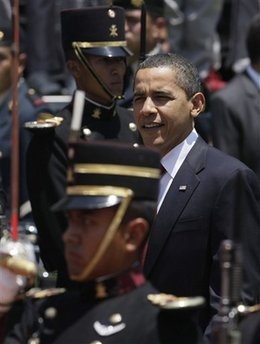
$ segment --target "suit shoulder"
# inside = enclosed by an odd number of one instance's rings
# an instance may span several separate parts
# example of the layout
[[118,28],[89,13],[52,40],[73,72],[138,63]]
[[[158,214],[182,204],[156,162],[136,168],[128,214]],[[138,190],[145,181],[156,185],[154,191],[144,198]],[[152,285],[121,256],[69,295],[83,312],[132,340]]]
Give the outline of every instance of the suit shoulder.
[[[224,101],[229,104],[234,104],[232,103],[236,100],[241,101],[241,99],[243,99],[245,95],[245,91],[247,83],[249,79],[244,73],[234,76],[234,78],[229,81],[224,88],[216,92],[212,95],[211,103],[214,104],[216,101],[220,100]],[[238,106],[237,105],[236,102],[234,105]]]
[[245,178],[257,184],[259,183],[256,175],[254,171],[240,160],[214,147],[210,146],[208,150],[207,159],[207,166],[212,172],[211,176],[215,175],[218,179],[221,176],[225,178],[229,178],[239,174]]

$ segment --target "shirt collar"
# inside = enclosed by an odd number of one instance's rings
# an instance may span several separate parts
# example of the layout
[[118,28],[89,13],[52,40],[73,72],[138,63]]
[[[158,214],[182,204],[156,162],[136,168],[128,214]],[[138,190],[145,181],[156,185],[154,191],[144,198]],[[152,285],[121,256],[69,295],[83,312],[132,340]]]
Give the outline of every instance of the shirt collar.
[[170,151],[161,159],[161,163],[165,169],[171,176],[173,178],[177,172],[179,168],[185,159],[191,149],[195,143],[198,137],[198,135],[195,129],[194,128],[188,136],[187,136],[185,140],[175,147]]
[[247,65],[246,71],[251,79],[255,84],[258,90],[260,91],[260,73],[258,73],[250,64],[248,67]]

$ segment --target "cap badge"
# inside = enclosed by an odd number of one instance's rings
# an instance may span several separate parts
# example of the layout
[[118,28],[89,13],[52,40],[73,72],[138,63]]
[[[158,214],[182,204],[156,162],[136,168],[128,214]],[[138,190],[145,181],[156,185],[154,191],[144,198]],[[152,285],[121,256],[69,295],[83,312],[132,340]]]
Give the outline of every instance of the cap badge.
[[136,7],[141,7],[143,4],[143,0],[131,0],[131,4]]
[[2,31],[0,31],[0,41],[3,40],[4,36],[4,32]]
[[111,26],[109,30],[110,30],[110,36],[113,37],[119,36],[118,35],[117,29],[118,31],[118,29],[116,25],[115,24],[111,25]]

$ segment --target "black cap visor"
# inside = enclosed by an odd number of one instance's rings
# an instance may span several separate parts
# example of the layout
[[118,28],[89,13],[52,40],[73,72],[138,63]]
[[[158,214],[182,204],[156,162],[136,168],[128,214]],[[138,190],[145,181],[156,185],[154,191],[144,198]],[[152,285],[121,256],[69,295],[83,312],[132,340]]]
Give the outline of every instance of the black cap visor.
[[99,209],[104,208],[111,207],[118,204],[122,202],[122,197],[116,196],[117,195],[101,196],[89,196],[83,195],[85,196],[67,196],[62,199],[51,207],[52,212],[53,211],[60,211],[76,209]]
[[96,47],[94,48],[82,48],[82,53],[86,55],[92,55],[108,57],[126,57],[131,56],[133,55],[131,51],[126,47]]

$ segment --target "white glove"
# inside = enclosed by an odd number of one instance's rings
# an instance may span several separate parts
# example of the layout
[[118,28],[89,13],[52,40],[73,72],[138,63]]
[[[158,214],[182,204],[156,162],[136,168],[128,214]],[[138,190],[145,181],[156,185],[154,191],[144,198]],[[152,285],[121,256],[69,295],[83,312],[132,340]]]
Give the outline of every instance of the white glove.
[[37,272],[35,257],[32,244],[25,240],[18,239],[20,240],[15,241],[6,236],[1,238],[0,243],[0,313],[4,313],[8,311],[15,300],[18,293],[31,283]]
[[5,268],[1,267],[0,268],[0,313],[4,313],[7,312],[10,308],[15,299],[21,285],[22,280],[14,273]]
[[21,240],[14,241],[9,238],[3,237],[0,241],[0,266],[9,270],[13,272],[18,275],[29,277],[33,277],[37,274],[36,261],[33,246],[31,243],[25,240]]

